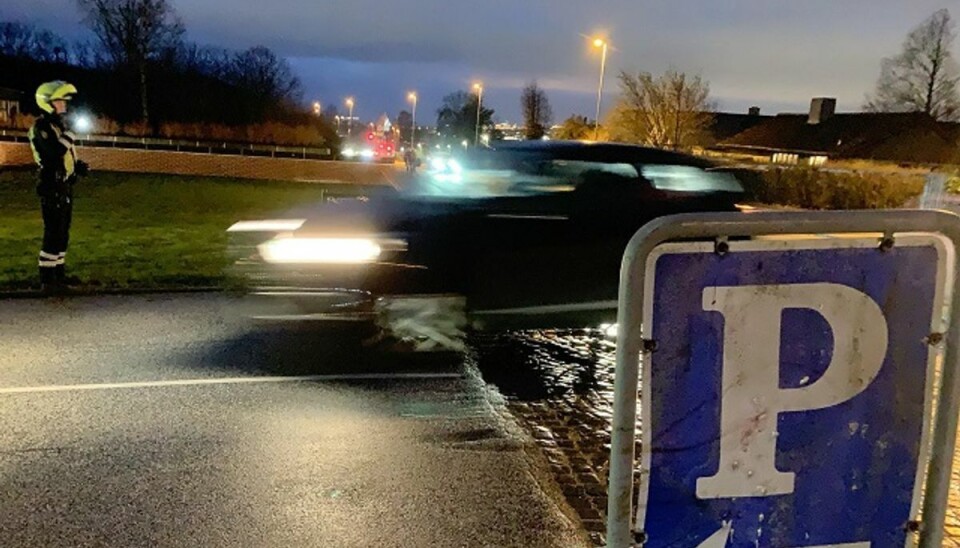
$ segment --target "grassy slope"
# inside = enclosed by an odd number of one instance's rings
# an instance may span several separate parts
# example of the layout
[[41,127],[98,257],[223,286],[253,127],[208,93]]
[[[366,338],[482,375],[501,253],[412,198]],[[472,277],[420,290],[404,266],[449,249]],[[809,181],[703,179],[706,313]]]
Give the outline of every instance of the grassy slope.
[[[89,285],[109,287],[157,287],[179,285],[215,285],[224,282],[223,268],[227,265],[225,229],[239,219],[255,218],[320,199],[325,190],[323,186],[298,183],[155,175],[96,173],[79,184],[76,190],[74,221],[68,258],[68,270]],[[42,229],[38,200],[34,192],[34,173],[29,170],[0,171],[0,289],[22,289],[36,285],[37,271],[36,257],[41,243]]]

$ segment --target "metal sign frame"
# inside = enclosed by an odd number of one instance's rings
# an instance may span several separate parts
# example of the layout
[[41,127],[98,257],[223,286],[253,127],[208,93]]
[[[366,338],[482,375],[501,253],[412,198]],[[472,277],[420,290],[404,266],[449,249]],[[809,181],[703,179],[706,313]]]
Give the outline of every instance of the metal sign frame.
[[[621,267],[618,313],[619,335],[617,350],[607,516],[607,545],[611,548],[628,548],[638,542],[632,529],[637,403],[640,360],[652,352],[654,345],[642,329],[648,260],[656,247],[665,242],[682,239],[714,239],[717,251],[727,251],[727,238],[743,236],[770,236],[792,234],[882,234],[879,246],[893,245],[896,233],[929,233],[941,235],[952,243],[954,251],[947,275],[954,276],[960,271],[960,217],[949,212],[914,210],[875,210],[868,211],[719,213],[675,215],[654,220],[636,233],[627,246]],[[932,450],[926,468],[919,547],[924,548],[939,548],[942,542],[952,463],[960,414],[960,316],[951,312],[960,309],[960,287],[950,295],[949,317],[943,352],[943,368],[935,406],[937,410],[930,439]]]
[[[800,252],[856,249],[878,253],[878,238],[874,235],[852,235],[848,237],[755,239],[729,242],[729,255],[784,252]],[[943,333],[946,327],[943,315],[945,303],[951,289],[953,252],[944,236],[926,233],[910,233],[896,236],[894,248],[905,249],[921,247],[935,249],[938,258],[932,303],[942,303],[932,306],[926,329],[921,337],[934,333]],[[645,525],[651,485],[647,480],[653,458],[652,435],[661,419],[652,412],[654,400],[653,369],[657,367],[657,353],[649,361],[651,366],[642,368],[640,414],[642,426],[640,452],[641,471],[635,516],[637,530]],[[928,460],[933,418],[933,403],[937,381],[935,370],[942,347],[938,344],[926,344],[925,379],[917,466],[913,472],[913,489],[907,521],[918,521],[926,467]],[[646,262],[644,317],[644,325],[657,329],[653,322],[655,289],[657,282],[658,261],[662,257],[693,255],[715,255],[716,245],[711,242],[690,242],[664,243],[655,248]],[[663,349],[665,341],[656,334],[658,350]]]

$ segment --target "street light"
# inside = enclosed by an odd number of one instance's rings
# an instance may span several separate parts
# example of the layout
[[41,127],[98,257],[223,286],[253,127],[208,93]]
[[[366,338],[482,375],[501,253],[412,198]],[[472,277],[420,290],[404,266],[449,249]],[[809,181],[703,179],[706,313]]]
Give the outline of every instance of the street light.
[[415,138],[416,136],[416,117],[418,97],[415,91],[408,94],[408,100],[411,101],[413,106],[412,111],[412,118],[411,141],[410,146],[415,148],[416,144]]
[[477,116],[476,120],[475,133],[475,146],[479,146],[480,123],[481,119],[482,103],[483,92],[484,90],[482,83],[478,82],[473,85],[474,90],[477,92],[478,100]]
[[348,108],[348,113],[349,118],[348,123],[348,136],[350,136],[352,132],[353,115],[354,103],[355,105],[353,97],[348,97],[345,101],[345,103]]
[[322,105],[320,101],[315,101],[312,106],[314,114],[319,117],[322,113]]
[[595,125],[595,133],[594,140],[599,140],[599,124],[601,108],[606,59],[608,50],[608,44],[604,39],[596,38],[593,42],[593,47],[601,48],[602,52],[601,57],[601,64],[599,84],[598,88],[596,112]]

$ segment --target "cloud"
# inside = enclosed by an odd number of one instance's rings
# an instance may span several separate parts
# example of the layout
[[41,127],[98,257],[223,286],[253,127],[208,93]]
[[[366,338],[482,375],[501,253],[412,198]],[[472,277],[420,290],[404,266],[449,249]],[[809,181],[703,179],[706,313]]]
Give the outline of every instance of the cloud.
[[[864,94],[873,88],[881,57],[895,53],[909,30],[942,5],[942,0],[806,0],[802,2],[772,2],[768,0],[689,0],[683,3],[670,0],[482,0],[273,0],[267,5],[257,0],[233,0],[227,7],[222,0],[173,0],[193,40],[239,49],[262,43],[296,60],[309,93],[335,93],[327,88],[342,86],[338,94],[355,93],[369,85],[380,89],[363,90],[374,96],[399,96],[406,87],[441,90],[465,86],[472,79],[484,79],[495,101],[497,88],[513,93],[533,78],[547,89],[566,97],[589,96],[597,82],[598,58],[585,36],[603,32],[615,47],[610,56],[608,89],[615,90],[613,76],[621,69],[659,72],[667,68],[702,73],[723,103],[805,104],[812,95],[837,95],[842,108],[857,108]],[[73,0],[4,0],[4,17],[27,18],[71,35],[82,32]],[[511,99],[504,111],[519,111]]]

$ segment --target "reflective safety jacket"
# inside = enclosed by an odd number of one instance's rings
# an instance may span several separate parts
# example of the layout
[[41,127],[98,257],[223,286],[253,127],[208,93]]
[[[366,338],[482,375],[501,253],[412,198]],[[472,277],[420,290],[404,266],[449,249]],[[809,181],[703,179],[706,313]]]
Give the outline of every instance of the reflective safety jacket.
[[72,196],[72,186],[76,179],[75,174],[77,161],[74,146],[75,136],[66,129],[62,117],[57,114],[43,114],[35,123],[29,132],[29,139],[35,161],[39,167],[39,179],[37,191],[41,197]]

